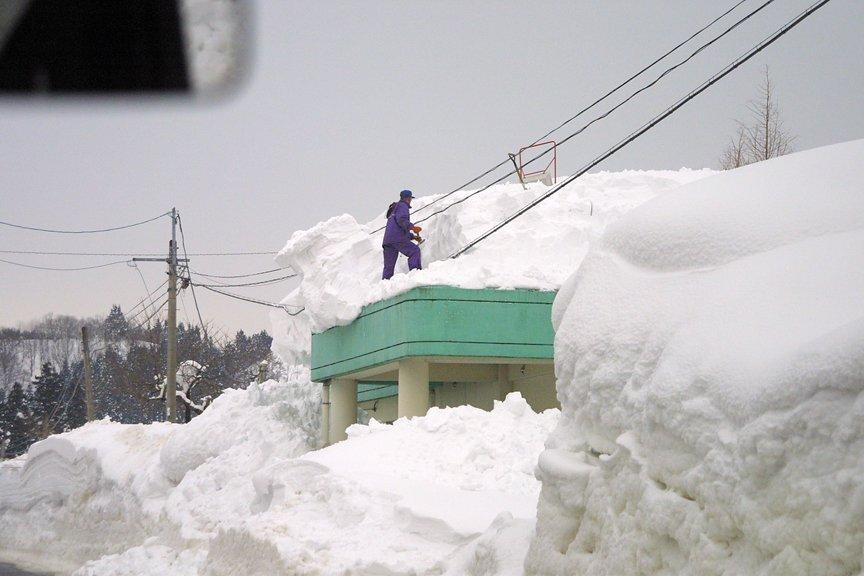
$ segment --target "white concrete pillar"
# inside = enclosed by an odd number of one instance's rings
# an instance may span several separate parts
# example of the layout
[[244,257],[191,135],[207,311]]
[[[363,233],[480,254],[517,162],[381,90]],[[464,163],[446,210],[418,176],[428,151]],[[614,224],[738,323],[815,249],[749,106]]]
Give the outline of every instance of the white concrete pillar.
[[429,365],[426,360],[415,358],[399,360],[398,375],[398,418],[405,417],[422,416],[426,414],[429,408]]
[[347,435],[345,431],[349,425],[356,423],[357,413],[357,380],[345,379],[332,379],[330,383],[329,399],[330,403],[329,410],[329,424],[328,445],[347,439]]

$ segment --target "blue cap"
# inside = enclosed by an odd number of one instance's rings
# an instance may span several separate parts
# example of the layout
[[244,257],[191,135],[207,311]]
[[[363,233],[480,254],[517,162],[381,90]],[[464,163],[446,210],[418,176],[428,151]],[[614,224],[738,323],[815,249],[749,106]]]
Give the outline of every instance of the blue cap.
[[413,194],[411,190],[409,190],[405,189],[400,192],[400,198],[402,199],[409,198],[413,198]]

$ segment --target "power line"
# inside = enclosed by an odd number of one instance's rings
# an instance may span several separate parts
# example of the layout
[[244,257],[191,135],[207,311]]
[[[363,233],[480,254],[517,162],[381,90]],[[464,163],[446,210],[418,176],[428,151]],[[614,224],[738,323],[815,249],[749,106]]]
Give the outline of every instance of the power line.
[[166,297],[164,301],[150,314],[141,322],[134,326],[132,330],[139,330],[143,328],[145,324],[149,324],[150,320],[160,313],[168,303],[170,299],[167,296],[167,291],[165,292]]
[[699,29],[688,37],[631,76],[621,83],[565,121],[543,135],[532,143],[532,145],[536,144],[545,139],[558,130],[573,121],[592,108],[610,96],[661,61],[676,51],[684,45],[730,13],[747,0],[739,0],[737,3]]
[[224,288],[243,287],[247,287],[267,285],[277,283],[289,279],[297,277],[298,273],[294,273],[275,278],[254,282],[227,284],[199,284],[199,286],[206,287],[220,287]]
[[[733,11],[747,0],[740,0],[734,5],[683,40],[619,84],[566,120],[534,141],[532,145],[538,143],[576,119],[586,112],[612,95],[687,43]],[[476,182],[509,162],[508,158],[474,178],[416,210],[415,214],[425,209]],[[514,174],[515,170],[495,182],[496,183]],[[384,227],[372,231],[373,234],[381,231]],[[527,165],[537,159],[537,157],[526,164]],[[483,189],[488,189],[489,185]]]
[[[158,286],[152,291],[148,291],[148,293],[137,303],[124,314],[128,321],[136,316],[128,316],[140,306],[144,305],[144,309],[146,309],[146,305],[148,298],[150,301],[151,310],[153,306],[153,295],[167,284],[168,280],[166,279]],[[163,293],[164,295],[167,291]],[[159,298],[161,299],[161,295]]]
[[[167,261],[167,255],[163,252],[136,252],[132,251],[126,252],[87,252],[51,251],[17,250],[0,250],[0,253],[9,254],[45,255],[66,256],[112,256],[116,257],[127,256],[158,257],[164,256]],[[226,256],[245,256],[268,255],[274,255],[278,253],[277,251],[238,251],[236,252],[194,253],[188,253],[189,256],[205,257]]]
[[51,271],[80,271],[97,269],[132,262],[128,260],[115,261],[97,265],[82,267],[73,267],[69,268],[37,266],[3,259],[0,259],[0,262],[11,265],[32,269]]
[[[652,81],[638,89],[625,99],[602,114],[594,118],[556,144],[559,146],[564,144],[576,136],[582,133],[593,124],[609,116],[639,94],[654,86],[663,78],[689,61],[717,41],[730,33],[736,28],[773,2],[775,0],[766,0],[765,2],[741,18],[721,33],[700,46],[684,59],[666,69]],[[517,172],[513,170],[496,180],[479,189],[416,221],[416,225],[422,223],[440,214],[501,182]],[[543,151],[525,163],[526,167],[549,153],[551,148]]]
[[519,210],[449,257],[456,258],[477,244],[490,236],[517,218],[553,195],[571,183],[592,168],[626,146],[675,112],[690,101],[773,43],[831,0],[821,0],[812,5],[782,27],[740,56],[691,92],[680,99],[674,104],[635,131],[557,186]]
[[[126,316],[127,323],[132,324],[135,320],[137,318],[143,314],[147,314],[148,310],[146,306],[143,306],[139,311],[134,314],[130,316]],[[168,292],[165,289],[156,299],[157,303],[160,301],[167,296]],[[150,310],[152,311],[155,305],[156,304],[151,304]]]
[[186,272],[190,287],[192,292],[193,300],[195,306],[202,332],[206,341],[207,337],[207,330],[202,318],[202,317],[195,292],[194,285],[191,278],[191,273],[188,266],[188,256],[185,243],[185,236],[182,223],[182,218],[178,215],[178,220],[181,236],[181,240],[185,258],[187,263],[186,268]]
[[145,293],[150,296],[150,304],[152,309],[153,303],[152,298],[152,293],[149,288],[147,284],[143,274],[137,264],[133,262],[132,266],[138,274],[139,278],[140,278],[145,289]]
[[107,228],[100,229],[80,230],[65,230],[41,228],[16,224],[4,221],[0,221],[0,225],[3,225],[15,228],[49,233],[66,234],[82,234],[101,233],[126,229],[142,225],[156,220],[170,214],[170,211],[139,222],[130,224]]
[[[224,296],[247,302],[269,307],[282,309],[291,316],[296,316],[305,310],[305,307],[297,305],[288,305],[270,302],[252,298],[250,298],[227,292],[205,285],[199,285],[199,286],[208,290]],[[292,312],[287,309],[290,307],[299,308],[296,312]]]
[[263,275],[287,269],[287,268],[278,267],[272,269],[251,273],[246,274],[228,275],[219,275],[213,274],[203,273],[197,270],[193,272],[198,275],[209,278],[224,279],[233,279],[251,277],[256,276]]

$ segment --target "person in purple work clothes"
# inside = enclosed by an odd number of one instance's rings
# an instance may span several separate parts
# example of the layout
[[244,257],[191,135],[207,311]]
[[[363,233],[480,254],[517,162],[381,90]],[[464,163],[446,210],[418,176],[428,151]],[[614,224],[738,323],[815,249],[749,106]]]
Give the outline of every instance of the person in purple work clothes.
[[401,190],[400,195],[400,201],[393,204],[388,212],[388,217],[383,240],[383,252],[384,266],[382,278],[388,281],[393,275],[399,252],[408,257],[409,270],[422,269],[420,248],[411,241],[415,238],[415,233],[419,233],[421,229],[410,222],[410,206],[413,196],[411,190]]

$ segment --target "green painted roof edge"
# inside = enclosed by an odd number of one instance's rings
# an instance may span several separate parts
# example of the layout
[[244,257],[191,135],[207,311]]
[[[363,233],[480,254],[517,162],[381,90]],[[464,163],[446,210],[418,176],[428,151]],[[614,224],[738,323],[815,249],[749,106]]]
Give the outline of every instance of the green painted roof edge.
[[[379,342],[380,348],[366,351],[360,348],[354,357],[329,360],[314,354],[318,334],[313,335],[313,359],[324,362],[312,368],[312,378],[317,382],[369,368],[373,368],[403,358],[421,356],[431,356],[454,357],[463,356],[536,359],[553,359],[553,337],[550,318],[548,322],[548,333],[532,342],[513,342],[521,339],[521,334],[511,334],[509,340],[498,342],[486,337],[477,342],[456,337],[451,341],[443,339],[450,335],[438,333],[432,339],[419,334],[393,333],[393,340]],[[332,346],[340,331],[353,329],[373,319],[369,317],[400,305],[417,301],[422,308],[424,302],[440,301],[453,304],[474,302],[492,304],[521,304],[523,313],[537,319],[537,312],[530,312],[532,305],[539,305],[549,310],[540,313],[544,316],[551,315],[551,306],[557,292],[525,289],[467,289],[448,286],[424,286],[415,288],[397,296],[365,306],[360,315],[350,325],[334,327],[321,333],[329,343],[320,345]]]

